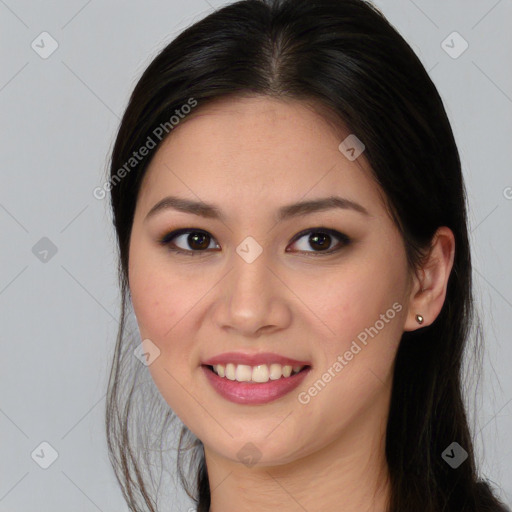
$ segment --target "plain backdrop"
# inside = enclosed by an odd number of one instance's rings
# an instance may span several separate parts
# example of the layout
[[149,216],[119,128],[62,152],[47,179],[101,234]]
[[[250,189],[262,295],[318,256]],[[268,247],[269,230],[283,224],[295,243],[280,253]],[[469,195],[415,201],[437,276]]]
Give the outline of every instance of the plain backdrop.
[[[56,0],[50,1],[0,0],[0,117],[2,123],[0,201],[0,301],[2,345],[0,418],[1,444],[0,512],[106,512],[127,510],[107,457],[103,420],[108,369],[117,328],[119,294],[116,279],[116,251],[107,199],[97,200],[92,189],[101,184],[118,123],[137,79],[158,51],[183,29],[225,3],[219,0],[157,0],[130,2],[107,0]],[[510,67],[512,0],[381,0],[376,3],[418,54],[443,97],[459,148],[469,196],[471,233],[477,303],[483,319],[485,339],[484,367],[476,417],[469,409],[476,434],[478,455],[484,475],[496,483],[505,502],[512,505],[512,324],[512,228],[512,71]],[[187,511],[191,504],[179,487],[169,491],[177,500],[167,510]]]

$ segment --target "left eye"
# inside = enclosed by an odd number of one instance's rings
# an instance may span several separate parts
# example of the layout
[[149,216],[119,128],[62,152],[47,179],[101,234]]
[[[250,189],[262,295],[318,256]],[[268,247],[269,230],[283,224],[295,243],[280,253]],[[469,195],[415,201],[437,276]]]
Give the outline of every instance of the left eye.
[[[167,234],[160,239],[159,243],[168,247],[173,252],[194,256],[195,254],[204,252],[208,249],[212,249],[211,244],[214,240],[212,236],[204,231],[196,229],[180,229]],[[308,237],[305,243],[319,250],[309,251],[303,248],[298,250],[301,252],[318,253],[314,256],[336,252],[350,243],[351,239],[346,235],[337,231],[325,228],[313,228],[297,234],[292,243],[297,243],[302,239]],[[175,241],[181,237],[185,237],[185,242],[192,250],[177,246]],[[338,247],[332,248],[332,238],[336,238],[339,240]],[[292,252],[287,249],[286,252]]]
[[[339,250],[350,243],[350,238],[346,235],[337,231],[329,229],[314,228],[298,234],[294,240],[294,244],[303,238],[307,237],[305,244],[308,244],[319,249],[319,251],[308,251],[305,249],[299,249],[300,251],[309,252],[329,254]],[[332,248],[331,243],[333,237],[339,239],[338,247]]]

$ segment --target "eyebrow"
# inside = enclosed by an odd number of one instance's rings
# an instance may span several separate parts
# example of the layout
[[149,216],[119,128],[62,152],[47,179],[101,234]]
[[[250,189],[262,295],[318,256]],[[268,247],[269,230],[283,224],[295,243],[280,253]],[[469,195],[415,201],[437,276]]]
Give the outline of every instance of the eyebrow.
[[[316,212],[328,210],[336,208],[352,210],[364,215],[370,216],[369,212],[361,205],[348,199],[337,196],[332,196],[323,198],[300,202],[284,206],[279,209],[277,213],[277,218],[278,222],[294,217],[301,216]],[[167,196],[155,204],[147,214],[144,221],[146,221],[160,212],[170,209],[192,214],[207,218],[216,219],[224,221],[226,220],[225,216],[218,207],[214,205],[198,201],[172,196]]]

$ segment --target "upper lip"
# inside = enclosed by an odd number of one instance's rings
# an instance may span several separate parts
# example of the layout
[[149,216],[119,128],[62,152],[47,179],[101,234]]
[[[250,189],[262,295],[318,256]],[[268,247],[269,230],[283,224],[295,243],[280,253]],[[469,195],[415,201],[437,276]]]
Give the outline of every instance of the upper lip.
[[251,366],[255,366],[265,364],[269,365],[275,363],[283,365],[300,366],[307,366],[311,363],[283,356],[278,354],[268,352],[251,354],[239,352],[226,352],[210,358],[202,362],[202,364],[211,366],[220,364],[225,365],[229,363],[238,364],[242,364]]

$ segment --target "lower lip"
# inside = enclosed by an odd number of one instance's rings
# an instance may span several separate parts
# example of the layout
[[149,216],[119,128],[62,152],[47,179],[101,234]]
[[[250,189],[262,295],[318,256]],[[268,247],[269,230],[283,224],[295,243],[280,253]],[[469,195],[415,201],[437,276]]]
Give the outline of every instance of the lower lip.
[[233,381],[219,376],[206,366],[201,366],[204,372],[211,385],[222,397],[235,403],[253,405],[269,403],[282,397],[289,393],[299,386],[309,372],[311,367],[306,368],[298,373],[286,378],[282,378],[275,380],[270,380],[265,383],[254,383]]

